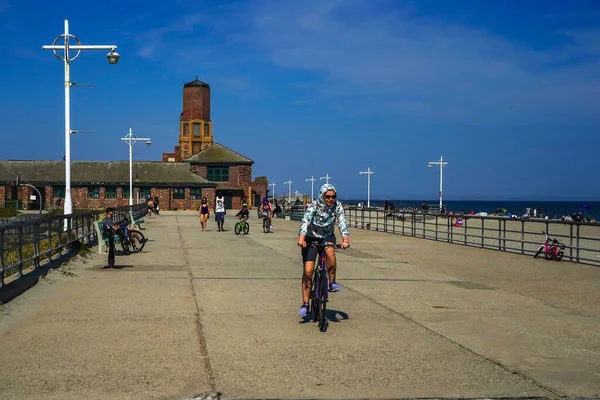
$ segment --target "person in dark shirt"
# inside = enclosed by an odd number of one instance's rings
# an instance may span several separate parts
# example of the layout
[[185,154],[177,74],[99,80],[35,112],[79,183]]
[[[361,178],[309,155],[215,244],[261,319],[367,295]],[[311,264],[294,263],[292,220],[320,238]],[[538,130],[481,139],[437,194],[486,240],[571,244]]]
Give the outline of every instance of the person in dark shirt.
[[106,212],[106,216],[103,222],[104,229],[103,234],[104,238],[108,238],[108,268],[113,268],[115,263],[115,252],[114,233],[119,231],[120,227],[117,225],[115,225],[113,220],[114,210],[112,207],[108,207],[105,212]]
[[242,208],[236,215],[238,217],[240,217],[244,219],[246,222],[249,217],[249,211],[248,207],[246,203],[243,203]]

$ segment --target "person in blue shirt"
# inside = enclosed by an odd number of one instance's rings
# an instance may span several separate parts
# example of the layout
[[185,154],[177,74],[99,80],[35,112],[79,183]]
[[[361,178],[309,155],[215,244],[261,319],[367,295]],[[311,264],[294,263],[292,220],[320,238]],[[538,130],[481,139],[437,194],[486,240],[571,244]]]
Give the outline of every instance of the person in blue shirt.
[[[321,187],[318,197],[307,208],[300,227],[298,244],[302,249],[302,256],[304,267],[304,273],[302,279],[302,305],[298,311],[300,317],[305,317],[308,313],[311,284],[317,253],[316,248],[310,246],[311,242],[318,241],[328,242],[335,245],[336,241],[335,232],[335,225],[337,221],[342,238],[342,249],[349,247],[349,235],[343,207],[337,200],[337,194],[334,186],[330,184],[325,184]],[[327,268],[329,273],[330,291],[335,292],[341,289],[336,282],[336,256],[334,247],[327,247],[325,251]]]

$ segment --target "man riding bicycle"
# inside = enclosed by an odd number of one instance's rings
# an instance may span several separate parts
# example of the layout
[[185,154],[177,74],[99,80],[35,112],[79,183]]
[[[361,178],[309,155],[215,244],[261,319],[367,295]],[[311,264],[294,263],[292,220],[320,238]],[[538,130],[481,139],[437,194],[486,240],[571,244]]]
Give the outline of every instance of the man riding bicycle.
[[269,225],[269,227],[272,227],[272,217],[273,207],[271,203],[269,201],[267,197],[264,197],[260,207],[259,209],[259,213],[262,217],[267,218]]
[[[302,256],[304,267],[304,273],[302,279],[302,305],[298,311],[300,317],[304,317],[308,314],[311,283],[318,249],[309,245],[313,242],[319,241],[335,245],[336,239],[334,234],[336,221],[338,223],[340,232],[342,236],[342,249],[349,247],[349,234],[342,205],[336,200],[337,196],[335,186],[325,183],[321,188],[317,199],[312,201],[308,207],[302,220],[299,233],[298,245],[302,247]],[[325,247],[326,263],[329,274],[330,292],[338,292],[341,288],[336,282],[336,256],[334,247]]]

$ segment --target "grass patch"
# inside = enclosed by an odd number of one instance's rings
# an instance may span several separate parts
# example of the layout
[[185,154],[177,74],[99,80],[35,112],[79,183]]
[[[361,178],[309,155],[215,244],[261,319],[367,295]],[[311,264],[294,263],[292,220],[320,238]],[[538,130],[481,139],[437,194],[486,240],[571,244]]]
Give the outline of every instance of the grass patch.
[[[59,247],[61,243],[66,243],[68,238],[66,233],[62,233],[62,234],[54,236],[49,240],[47,238],[43,239],[38,242],[39,250],[40,254],[47,252],[47,254],[40,256],[40,264],[51,257],[56,258],[60,256],[63,249]],[[4,252],[3,266],[4,264],[6,269],[9,266],[18,264],[19,258],[18,249],[12,249]],[[22,259],[25,260],[34,257],[35,253],[34,243],[30,243],[22,247]],[[18,268],[16,267],[4,272],[4,276],[5,278],[15,274],[18,272]],[[22,269],[30,268],[34,266],[34,260],[30,260],[23,263]],[[90,251],[87,245],[82,244],[78,252],[86,251],[89,253]],[[72,237],[74,240],[75,236],[73,233]],[[86,250],[81,250],[85,247]]]
[[19,213],[16,209],[8,208],[0,208],[0,218],[11,218],[17,216]]

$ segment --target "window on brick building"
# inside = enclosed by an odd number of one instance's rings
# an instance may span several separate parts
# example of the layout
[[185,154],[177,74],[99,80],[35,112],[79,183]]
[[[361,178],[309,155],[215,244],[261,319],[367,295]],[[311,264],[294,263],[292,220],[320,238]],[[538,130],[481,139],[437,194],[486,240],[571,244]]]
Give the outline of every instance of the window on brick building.
[[53,189],[53,197],[56,198],[65,198],[65,186],[54,186]]
[[105,199],[117,199],[117,187],[113,186],[110,186],[105,188]]
[[199,123],[193,123],[193,136],[196,137],[200,137],[201,128],[201,124]]
[[209,124],[205,124],[204,127],[204,135],[205,137],[209,137]]
[[200,188],[191,188],[190,191],[190,198],[193,200],[197,200],[202,198],[202,189]]
[[122,199],[129,199],[130,195],[129,186],[125,187],[122,187]]
[[207,179],[214,182],[228,182],[229,180],[229,167],[207,167]]
[[139,192],[140,199],[144,200],[148,197],[151,196],[151,187],[140,187]]
[[188,122],[184,122],[182,125],[182,136],[186,137],[189,136],[189,124]]
[[176,200],[181,200],[185,199],[185,188],[174,188],[173,191],[173,199]]
[[88,187],[88,198],[91,199],[99,199],[100,197],[100,187]]

